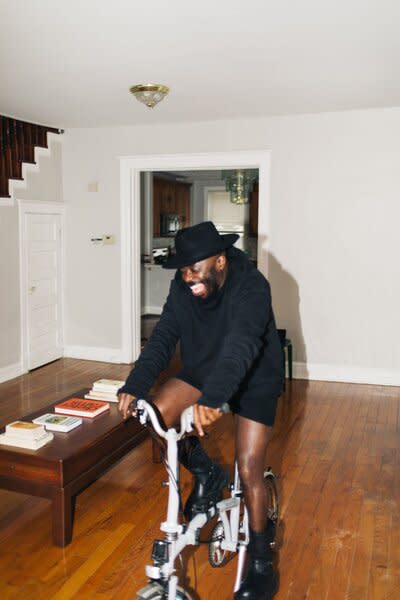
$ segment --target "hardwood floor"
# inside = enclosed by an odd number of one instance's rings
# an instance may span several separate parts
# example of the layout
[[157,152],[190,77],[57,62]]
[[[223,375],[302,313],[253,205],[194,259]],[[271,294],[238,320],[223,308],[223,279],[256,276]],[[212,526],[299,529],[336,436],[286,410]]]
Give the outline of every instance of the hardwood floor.
[[[281,518],[279,530],[280,589],[275,599],[350,600],[398,600],[400,589],[400,388],[293,380],[288,384],[280,402],[277,420],[267,462],[280,474]],[[0,490],[0,591],[2,599],[59,599],[134,600],[136,591],[145,583],[144,566],[149,559],[152,540],[157,537],[159,524],[164,515],[167,493],[160,483],[166,478],[162,466],[151,462],[151,443],[148,439],[77,497],[73,542],[64,549],[52,546],[50,503],[46,500]],[[0,423],[5,423],[91,384],[100,377],[125,378],[130,367],[70,359],[62,359],[26,375],[0,385]],[[186,584],[196,600],[231,600],[236,560],[221,569],[212,569],[208,563],[206,546],[201,546],[184,554],[187,569]],[[211,455],[226,464],[232,464],[232,420],[227,414],[217,423],[205,444]],[[190,478],[183,474],[183,494],[189,490]]]

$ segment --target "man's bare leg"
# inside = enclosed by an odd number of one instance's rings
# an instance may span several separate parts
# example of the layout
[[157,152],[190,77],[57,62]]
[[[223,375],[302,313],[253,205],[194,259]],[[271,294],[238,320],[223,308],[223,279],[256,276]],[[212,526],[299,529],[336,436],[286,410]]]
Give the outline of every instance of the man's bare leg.
[[252,420],[240,416],[236,416],[235,423],[235,431],[236,457],[246,505],[249,515],[249,520],[251,528],[255,531],[263,531],[267,523],[268,499],[268,494],[264,479],[265,458],[268,444],[272,435],[272,428]]
[[[164,421],[165,427],[178,427],[181,413],[186,408],[192,405],[197,401],[201,394],[196,388],[177,378],[172,378],[160,387],[152,401],[158,408]],[[152,448],[153,463],[160,463],[162,458],[160,445],[153,439]]]
[[[223,490],[229,482],[229,477],[220,466],[212,462],[202,447],[197,436],[189,436],[178,442],[178,459],[194,476],[194,486],[185,506],[184,513],[189,521],[196,512],[201,512],[207,510],[211,504],[216,504],[222,497]],[[160,412],[167,427],[178,427],[182,411],[188,407],[195,404],[202,394],[198,389],[183,381],[173,377],[159,389],[153,401]]]
[[183,411],[190,406],[194,405],[200,397],[201,393],[198,389],[183,381],[177,378],[171,378],[164,384],[157,391],[153,400],[160,412],[167,428],[179,426],[180,416]]
[[277,581],[272,562],[273,556],[270,544],[274,538],[274,524],[268,520],[268,492],[264,480],[264,472],[266,451],[272,432],[272,428],[240,416],[236,416],[236,455],[245,501],[249,516],[250,532],[250,538],[248,548],[249,557],[247,574],[240,588],[235,594],[235,600],[269,600],[274,595],[277,585]]

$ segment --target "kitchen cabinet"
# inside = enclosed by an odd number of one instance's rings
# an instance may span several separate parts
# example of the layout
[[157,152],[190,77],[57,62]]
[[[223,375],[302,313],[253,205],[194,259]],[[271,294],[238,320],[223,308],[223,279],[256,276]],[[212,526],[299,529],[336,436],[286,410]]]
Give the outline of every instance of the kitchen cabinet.
[[259,196],[259,187],[258,183],[255,183],[252,191],[249,196],[250,203],[249,210],[249,237],[258,237],[258,218]]
[[185,227],[190,225],[190,196],[191,184],[160,177],[154,175],[153,182],[153,237],[161,237],[162,232],[160,231],[161,215],[166,214],[176,215],[179,217],[180,227]]

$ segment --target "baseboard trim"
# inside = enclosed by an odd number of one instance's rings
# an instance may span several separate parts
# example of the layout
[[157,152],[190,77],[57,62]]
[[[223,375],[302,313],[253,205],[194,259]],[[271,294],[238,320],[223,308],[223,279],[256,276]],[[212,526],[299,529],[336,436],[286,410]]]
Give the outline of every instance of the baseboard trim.
[[[389,370],[377,368],[367,368],[338,365],[333,365],[293,362],[293,378],[298,379],[365,384],[392,386],[400,386],[400,372],[395,370]],[[65,346],[64,353],[65,357],[121,364],[121,349],[107,348],[83,346]],[[0,384],[23,374],[24,372],[21,362],[0,368]],[[145,307],[149,314],[155,314],[156,307]]]
[[355,367],[343,365],[331,365],[293,362],[293,377],[300,379],[353,383],[377,385],[400,386],[400,371],[387,369]]
[[114,348],[107,348],[83,346],[66,346],[64,349],[64,357],[95,361],[116,363],[120,364],[122,362],[121,357],[121,350]]
[[0,368],[0,383],[2,383],[9,380],[19,376],[23,374],[22,362],[21,364],[20,362],[8,366]]
[[147,305],[143,307],[142,308],[141,312],[142,316],[145,315],[149,314],[150,315],[161,315],[162,311],[162,307],[158,306],[149,306]]

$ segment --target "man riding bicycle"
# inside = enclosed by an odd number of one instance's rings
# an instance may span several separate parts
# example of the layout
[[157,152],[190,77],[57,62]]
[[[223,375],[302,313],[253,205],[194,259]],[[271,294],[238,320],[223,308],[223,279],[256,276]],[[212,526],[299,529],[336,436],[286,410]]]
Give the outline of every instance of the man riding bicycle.
[[[235,596],[235,600],[269,600],[276,591],[277,581],[273,565],[271,543],[274,537],[274,526],[267,518],[268,498],[264,480],[264,461],[275,417],[277,400],[283,388],[283,369],[282,352],[272,309],[269,283],[241,251],[233,246],[239,236],[235,234],[221,235],[210,221],[179,230],[175,239],[176,254],[163,263],[164,268],[177,269],[159,321],[123,387],[119,391],[119,408],[125,418],[130,414],[132,400],[146,397],[158,375],[167,367],[179,341],[183,368],[157,391],[154,401],[167,427],[177,427],[182,410],[194,404],[194,423],[200,437],[204,436],[204,428],[220,418],[222,405],[228,402],[235,417],[235,437],[236,457],[250,524],[249,555],[247,574]],[[194,487],[186,503],[184,512],[187,519],[219,501],[229,480],[228,474],[208,457],[195,435],[179,441],[179,460],[194,476]]]

